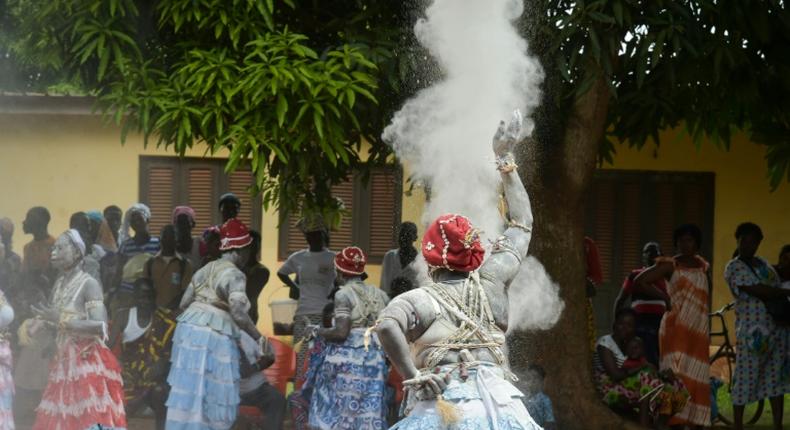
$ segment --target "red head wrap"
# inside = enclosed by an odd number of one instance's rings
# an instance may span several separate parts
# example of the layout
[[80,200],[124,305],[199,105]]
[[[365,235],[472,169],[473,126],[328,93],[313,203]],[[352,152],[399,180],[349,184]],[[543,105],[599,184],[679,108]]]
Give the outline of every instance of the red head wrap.
[[437,218],[428,228],[423,237],[422,246],[422,252],[427,264],[433,267],[440,267],[455,271],[466,272],[474,271],[482,264],[485,252],[480,241],[479,232],[466,217],[454,214],[446,214]]
[[335,256],[335,266],[337,270],[343,273],[351,275],[359,275],[363,274],[367,260],[363,251],[357,247],[352,246],[345,248]]
[[252,239],[246,226],[242,222],[235,218],[231,218],[226,223],[221,226],[220,231],[221,242],[220,249],[222,252],[234,249],[244,248],[252,243]]

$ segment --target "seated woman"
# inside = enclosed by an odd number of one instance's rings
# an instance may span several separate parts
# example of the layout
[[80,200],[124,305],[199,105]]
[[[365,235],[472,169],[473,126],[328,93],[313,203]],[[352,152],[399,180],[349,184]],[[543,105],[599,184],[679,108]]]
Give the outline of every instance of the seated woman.
[[606,404],[613,409],[624,411],[636,410],[639,414],[640,422],[643,426],[648,426],[654,418],[666,419],[683,408],[688,398],[688,394],[680,382],[665,373],[659,377],[650,366],[624,366],[628,358],[624,352],[635,335],[635,312],[625,307],[616,313],[612,334],[603,336],[597,340],[593,366],[596,385]]

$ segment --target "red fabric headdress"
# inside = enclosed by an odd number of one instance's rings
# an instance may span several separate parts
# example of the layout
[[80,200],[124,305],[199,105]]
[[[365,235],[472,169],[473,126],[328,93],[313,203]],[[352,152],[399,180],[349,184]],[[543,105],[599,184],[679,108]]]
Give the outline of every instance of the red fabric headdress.
[[335,266],[337,270],[346,274],[355,275],[359,275],[363,274],[367,260],[363,251],[357,247],[352,246],[345,248],[335,256]]
[[423,237],[422,246],[422,252],[427,264],[433,267],[440,267],[455,271],[466,272],[474,271],[482,264],[485,252],[480,241],[479,232],[466,217],[454,214],[446,214],[437,218],[428,228]]
[[187,206],[178,206],[174,208],[172,215],[172,223],[175,224],[177,223],[177,219],[181,214],[186,215],[190,220],[192,224],[195,224],[195,220],[196,216],[195,211],[191,207]]
[[231,218],[226,223],[221,226],[220,231],[221,240],[220,249],[222,252],[234,249],[244,248],[252,243],[252,239],[246,226],[242,222],[235,218]]

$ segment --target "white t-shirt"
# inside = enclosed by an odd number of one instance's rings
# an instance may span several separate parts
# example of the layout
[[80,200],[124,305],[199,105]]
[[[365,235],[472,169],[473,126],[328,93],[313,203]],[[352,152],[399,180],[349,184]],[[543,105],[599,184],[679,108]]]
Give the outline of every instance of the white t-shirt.
[[300,296],[295,315],[320,315],[325,307],[329,302],[328,296],[334,288],[335,272],[334,261],[335,253],[326,249],[319,252],[312,252],[307,249],[292,253],[277,273],[286,275],[297,274]]

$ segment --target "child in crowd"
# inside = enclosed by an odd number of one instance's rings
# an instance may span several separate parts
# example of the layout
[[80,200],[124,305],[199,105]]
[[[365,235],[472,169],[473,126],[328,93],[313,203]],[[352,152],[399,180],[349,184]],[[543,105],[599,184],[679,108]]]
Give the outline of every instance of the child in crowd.
[[645,367],[649,367],[655,370],[655,369],[647,360],[645,353],[645,349],[644,340],[637,336],[631,339],[627,344],[626,349],[626,353],[627,357],[622,366],[625,369],[639,369]]
[[532,364],[527,369],[525,377],[525,396],[523,400],[528,412],[535,422],[546,430],[556,430],[556,423],[553,412],[553,408],[551,400],[543,391],[544,387],[545,371],[540,365]]

